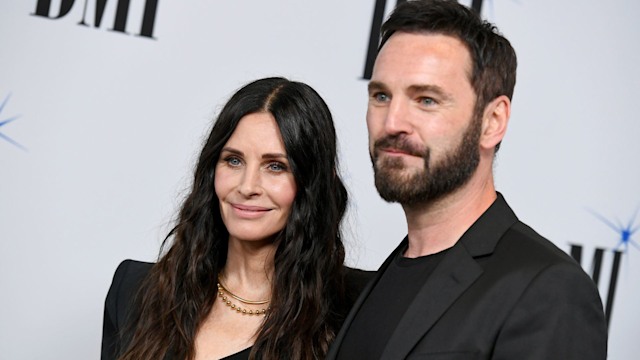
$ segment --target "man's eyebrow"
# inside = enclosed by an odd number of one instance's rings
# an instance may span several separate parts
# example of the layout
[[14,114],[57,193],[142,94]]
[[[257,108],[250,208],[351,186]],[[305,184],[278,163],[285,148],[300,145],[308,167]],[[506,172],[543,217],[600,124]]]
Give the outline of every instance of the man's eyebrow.
[[[417,84],[408,87],[407,92],[409,95],[414,96],[421,93],[429,92],[439,96],[443,100],[448,100],[453,97],[441,87],[437,85]],[[389,88],[384,83],[377,81],[371,81],[368,85],[368,92],[371,93],[378,91],[388,92]]]
[[368,89],[369,93],[377,91],[384,91],[388,90],[388,87],[384,84],[382,82],[376,81],[370,81],[368,85]]
[[436,94],[444,100],[449,100],[452,96],[441,87],[436,85],[411,85],[407,91],[411,94],[416,94],[428,92]]

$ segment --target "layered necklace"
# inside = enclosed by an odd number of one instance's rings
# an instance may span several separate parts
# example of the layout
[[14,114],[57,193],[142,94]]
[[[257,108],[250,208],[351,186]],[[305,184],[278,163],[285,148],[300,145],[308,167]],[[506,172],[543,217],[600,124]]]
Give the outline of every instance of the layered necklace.
[[227,306],[232,310],[234,310],[238,313],[245,315],[261,315],[265,316],[268,311],[269,311],[269,307],[261,309],[255,310],[248,310],[238,305],[231,301],[231,299],[235,299],[241,303],[249,305],[260,305],[267,304],[271,299],[261,300],[248,300],[241,297],[231,292],[224,284],[222,280],[222,274],[218,274],[218,279],[217,285],[218,291],[218,295]]

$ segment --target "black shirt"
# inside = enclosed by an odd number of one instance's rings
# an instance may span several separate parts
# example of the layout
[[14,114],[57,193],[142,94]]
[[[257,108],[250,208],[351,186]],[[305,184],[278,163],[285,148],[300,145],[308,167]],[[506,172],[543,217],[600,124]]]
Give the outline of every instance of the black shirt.
[[398,253],[373,289],[356,315],[340,347],[337,358],[339,360],[368,359],[379,359],[390,337],[416,295],[445,254],[446,250],[435,254],[414,258],[406,258],[402,256],[404,250]]

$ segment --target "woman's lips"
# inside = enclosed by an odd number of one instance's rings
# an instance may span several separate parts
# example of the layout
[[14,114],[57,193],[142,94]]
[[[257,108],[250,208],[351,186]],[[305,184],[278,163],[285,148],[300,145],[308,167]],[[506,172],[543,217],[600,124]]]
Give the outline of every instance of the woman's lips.
[[247,205],[235,204],[230,204],[236,214],[241,217],[246,218],[254,218],[259,217],[265,214],[271,210],[270,208],[266,208],[264,207]]

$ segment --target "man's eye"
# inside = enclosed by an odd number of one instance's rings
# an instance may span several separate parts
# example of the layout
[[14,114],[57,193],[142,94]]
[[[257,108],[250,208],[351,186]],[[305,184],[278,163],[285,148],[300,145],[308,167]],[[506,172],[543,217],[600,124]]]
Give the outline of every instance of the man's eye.
[[427,97],[425,97],[420,99],[420,103],[427,106],[434,105],[437,103],[433,98]]
[[384,102],[388,101],[389,97],[386,94],[382,93],[375,93],[373,96],[374,99],[379,102]]

